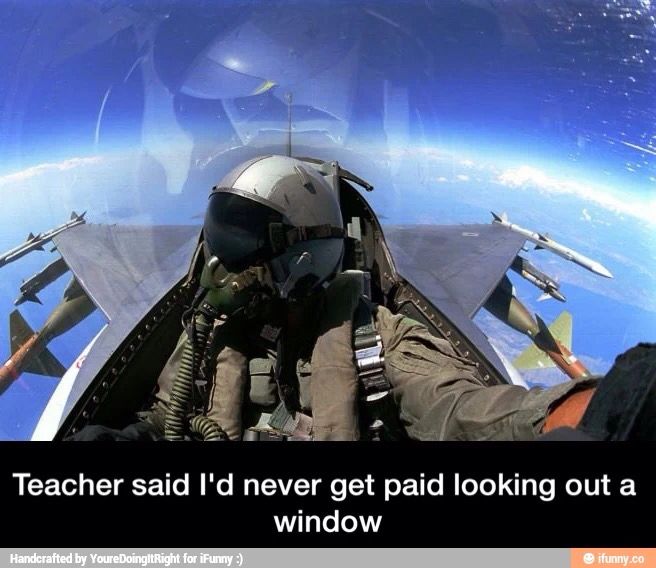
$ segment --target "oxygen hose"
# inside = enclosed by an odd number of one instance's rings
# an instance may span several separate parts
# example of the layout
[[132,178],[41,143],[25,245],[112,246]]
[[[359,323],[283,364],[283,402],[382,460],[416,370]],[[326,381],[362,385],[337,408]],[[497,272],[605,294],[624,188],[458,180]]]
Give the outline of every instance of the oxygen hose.
[[[188,313],[193,313],[191,330],[188,332],[179,367],[171,390],[170,399],[165,419],[165,439],[171,441],[180,441],[184,440],[193,394],[194,382],[198,375],[208,347],[208,343],[214,323],[220,316],[229,316],[244,310],[257,299],[256,293],[260,292],[265,276],[265,270],[260,267],[252,267],[238,274],[228,273],[217,283],[214,272],[219,268],[219,260],[213,256],[205,266],[201,275],[200,288]],[[192,417],[190,425],[192,432],[199,434],[206,440],[228,439],[226,435],[218,423],[203,415]]]
[[193,417],[190,423],[191,431],[201,435],[204,441],[215,441],[226,440],[227,436],[220,426],[216,422],[204,415],[198,415]]
[[182,356],[180,365],[173,384],[165,420],[165,439],[171,441],[183,441],[187,415],[191,401],[194,378],[197,376],[204,353],[196,353],[196,346],[200,346],[204,352],[212,326],[210,319],[202,312],[198,312],[193,321],[193,332],[187,337]]

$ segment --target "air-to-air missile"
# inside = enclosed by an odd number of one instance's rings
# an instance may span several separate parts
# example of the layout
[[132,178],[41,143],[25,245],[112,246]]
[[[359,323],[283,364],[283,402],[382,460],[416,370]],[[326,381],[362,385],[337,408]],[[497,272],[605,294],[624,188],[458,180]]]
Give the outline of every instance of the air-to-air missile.
[[14,310],[10,316],[11,356],[0,369],[0,395],[24,372],[28,372],[41,375],[60,377],[64,374],[65,368],[47,348],[48,343],[54,338],[66,332],[76,325],[94,311],[95,306],[74,277],[65,290],[62,300],[55,308],[40,331],[34,332],[23,318],[18,310]]
[[53,237],[68,229],[86,222],[84,218],[85,212],[79,215],[73,210],[69,221],[50,230],[36,235],[30,232],[25,242],[1,255],[0,256],[0,267],[15,261],[31,252],[35,250],[44,250],[43,245],[51,241]]
[[542,272],[526,259],[518,255],[514,260],[510,268],[525,279],[533,284],[545,293],[539,298],[550,297],[562,302],[566,302],[566,298],[559,290],[559,283],[555,280]]
[[59,258],[28,279],[24,281],[20,287],[21,295],[13,303],[17,306],[27,301],[35,302],[41,304],[41,302],[37,295],[42,290],[69,270],[63,258]]
[[485,309],[503,322],[531,339],[534,345],[530,346],[514,363],[518,369],[529,369],[556,365],[572,379],[589,377],[590,373],[583,363],[571,353],[572,319],[568,312],[564,312],[549,328],[539,316],[533,317],[528,310],[515,295],[513,286],[507,276],[504,277],[484,305]]
[[515,224],[510,223],[505,213],[499,215],[491,211],[494,219],[493,223],[500,225],[523,236],[528,240],[536,244],[536,250],[541,249],[548,250],[565,259],[571,261],[596,274],[609,278],[613,277],[609,270],[600,263],[589,258],[555,241],[548,236],[525,229]]

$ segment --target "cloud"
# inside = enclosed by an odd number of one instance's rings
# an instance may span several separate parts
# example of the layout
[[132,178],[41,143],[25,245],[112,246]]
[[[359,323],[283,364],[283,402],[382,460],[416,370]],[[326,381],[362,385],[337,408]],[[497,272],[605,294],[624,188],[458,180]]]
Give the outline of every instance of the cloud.
[[24,170],[3,176],[0,176],[0,187],[17,183],[24,182],[45,174],[68,171],[86,165],[101,163],[102,159],[98,156],[90,157],[77,157],[68,159],[61,162],[53,163],[45,163],[30,167]]
[[650,224],[656,224],[656,199],[640,199],[636,197],[629,199],[624,196],[616,196],[610,189],[600,186],[584,183],[570,179],[561,179],[553,177],[538,169],[527,165],[523,165],[519,167],[506,169],[497,176],[496,181],[502,185],[512,188],[534,187],[551,194],[572,195],[590,202],[619,215],[627,215],[641,220]]
[[592,221],[592,218],[586,208],[583,208],[582,210],[582,214],[581,219],[585,221],[590,222]]

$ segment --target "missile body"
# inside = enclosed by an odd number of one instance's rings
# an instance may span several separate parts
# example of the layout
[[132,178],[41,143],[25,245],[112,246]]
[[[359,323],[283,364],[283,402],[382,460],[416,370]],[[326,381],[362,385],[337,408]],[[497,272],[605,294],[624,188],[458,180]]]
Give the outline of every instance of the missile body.
[[31,277],[20,286],[21,295],[14,301],[14,305],[18,306],[26,301],[41,303],[36,294],[68,271],[68,268],[63,258],[59,258]]
[[55,228],[40,234],[34,235],[30,233],[25,242],[1,255],[0,256],[0,267],[15,261],[35,250],[44,250],[43,245],[51,241],[53,237],[68,229],[86,222],[84,218],[85,212],[80,215],[73,212],[69,221]]
[[504,323],[519,332],[532,338],[539,333],[538,325],[531,315],[528,310],[514,294],[513,286],[507,276],[504,276],[497,287],[490,296],[484,305],[485,309]]
[[76,325],[94,311],[95,306],[74,278],[65,290],[63,299],[55,308],[40,331],[33,332],[16,309],[11,316],[12,355],[0,369],[0,395],[25,371],[43,375],[61,377],[65,369],[47,349],[48,343],[54,338],[66,332]]
[[62,301],[57,305],[45,323],[40,332],[48,343],[53,339],[63,334],[71,329],[94,311],[95,307],[76,279],[73,277],[64,292]]
[[0,267],[15,261],[31,252],[35,250],[44,250],[42,245],[46,242],[42,240],[41,235],[33,235],[31,232],[24,243],[8,251],[0,256]]
[[518,255],[511,265],[511,269],[540,289],[546,294],[559,301],[565,302],[566,298],[559,290],[559,283],[538,269],[526,259]]
[[494,218],[493,223],[500,225],[514,232],[521,234],[528,240],[536,244],[536,249],[545,249],[550,251],[567,260],[571,261],[596,274],[609,278],[613,277],[609,270],[600,263],[585,256],[555,241],[549,237],[523,228],[515,224],[509,222],[505,214],[499,215],[492,212]]
[[582,362],[574,356],[566,345],[553,335],[551,331],[537,315],[535,320],[522,302],[515,296],[513,287],[508,277],[504,276],[497,287],[487,300],[484,306],[489,312],[501,321],[519,332],[529,337],[537,348],[544,352],[553,362],[560,369],[572,379],[589,377],[590,373]]

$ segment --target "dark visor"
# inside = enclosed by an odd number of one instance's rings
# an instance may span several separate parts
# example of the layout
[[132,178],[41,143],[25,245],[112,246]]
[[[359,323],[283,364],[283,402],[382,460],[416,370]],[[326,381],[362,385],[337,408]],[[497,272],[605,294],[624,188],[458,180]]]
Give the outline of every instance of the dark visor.
[[212,255],[218,257],[228,270],[240,270],[260,261],[269,260],[272,255],[269,238],[269,223],[281,223],[283,215],[267,206],[233,193],[215,192],[210,196],[204,224],[204,237]]

